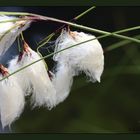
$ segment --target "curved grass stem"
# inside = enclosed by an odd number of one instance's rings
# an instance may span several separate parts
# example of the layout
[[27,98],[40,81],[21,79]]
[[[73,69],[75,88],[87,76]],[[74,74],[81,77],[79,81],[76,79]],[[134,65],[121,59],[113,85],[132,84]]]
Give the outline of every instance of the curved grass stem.
[[[79,45],[96,39],[100,39],[105,37],[112,36],[122,39],[125,39],[131,41],[129,42],[133,42],[140,43],[140,40],[138,39],[133,38],[125,36],[119,34],[117,33],[121,33],[129,31],[136,29],[140,29],[140,26],[134,27],[127,29],[122,30],[114,32],[111,33],[111,32],[104,31],[92,28],[86,26],[80,25],[73,23],[62,20],[61,20],[54,18],[44,16],[28,13],[22,13],[18,12],[20,13],[10,12],[0,12],[0,16],[1,14],[6,15],[6,14],[9,15],[24,15],[33,16],[34,19],[39,20],[49,20],[51,21],[63,23],[77,28],[83,29],[87,31],[99,33],[104,35],[88,40],[79,43],[68,47],[64,49],[60,50],[56,52],[54,52],[39,59],[38,60],[31,63],[21,68],[5,77],[1,79],[0,80],[1,81],[17,73],[18,72],[19,72],[24,69],[36,63],[49,57],[53,56],[53,55],[66,50]],[[26,17],[25,17],[25,19],[27,18],[29,21],[30,17]],[[40,48],[39,46],[38,50]],[[51,34],[50,37],[51,39]],[[31,18],[32,20],[32,17]]]
[[12,27],[8,30],[0,37],[0,41],[10,32],[12,32],[10,31],[18,27],[20,24],[16,24],[16,25]]
[[[46,16],[44,16],[36,14],[31,13],[17,12],[0,12],[0,15],[21,15],[25,16],[24,19],[33,20],[41,20],[50,21],[57,22],[72,26],[73,27],[74,27],[88,31],[93,32],[95,32],[101,34],[107,35],[111,35],[118,38],[123,39],[130,40],[137,43],[140,43],[140,40],[133,38],[127,36],[121,35],[118,34],[105,31],[93,28],[92,28],[85,26],[70,22],[54,18]],[[23,19],[24,18],[20,19],[23,20]]]
[[21,52],[20,39],[18,35],[17,40],[18,48],[19,54]]
[[[28,67],[40,61],[50,57],[53,56],[53,55],[61,52],[74,47],[80,45],[84,43],[86,43],[93,40],[98,39],[99,39],[109,36],[114,33],[119,33],[117,32],[122,33],[126,31],[127,30],[119,30],[121,31],[117,31],[112,33],[108,35],[103,35],[92,39],[81,42],[74,45],[68,47],[60,50],[56,52],[54,52],[39,59],[38,60],[31,63],[23,67],[12,73],[7,76],[3,77],[5,78],[0,79],[0,81],[1,81],[17,73],[18,72],[19,72]],[[129,30],[130,32],[130,29]]]
[[[105,47],[105,51],[110,51],[118,48],[128,44],[132,42],[133,41],[128,40],[125,40],[118,42],[111,45],[106,48]],[[140,35],[136,35],[138,36],[133,36],[133,38],[140,39]]]
[[[115,33],[118,34],[119,33],[123,33],[134,30],[140,29],[140,26],[135,26],[137,27],[133,27],[121,30],[115,32],[105,35],[98,37],[96,38],[98,39],[110,36]],[[39,48],[43,47],[47,42],[48,44],[48,40],[50,40],[51,36],[53,36],[56,34],[50,34],[49,39],[45,42],[39,45]],[[127,41],[132,42],[132,40],[124,40]],[[135,38],[134,36],[133,38]],[[138,39],[138,38],[137,37],[137,39]]]
[[[93,6],[91,7],[85,11],[81,13],[72,19],[68,21],[75,21],[79,19],[88,13],[92,10],[96,8],[96,6]],[[65,24],[61,26],[56,30],[42,40],[37,44],[40,44],[46,40],[51,36],[55,35],[57,33],[66,26]]]

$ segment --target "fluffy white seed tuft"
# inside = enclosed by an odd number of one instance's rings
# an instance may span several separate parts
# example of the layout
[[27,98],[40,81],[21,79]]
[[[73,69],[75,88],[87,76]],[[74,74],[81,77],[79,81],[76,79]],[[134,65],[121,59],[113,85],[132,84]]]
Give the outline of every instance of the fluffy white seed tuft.
[[[12,76],[7,79],[0,82],[0,112],[1,122],[4,129],[5,126],[9,126],[9,128],[11,124],[20,117],[20,115],[22,112],[24,108],[25,101],[24,100],[23,92],[19,85],[18,86],[17,80],[15,76]],[[3,77],[0,73],[0,80]]]
[[[55,106],[56,98],[56,92],[54,87],[48,75],[45,65],[44,61],[40,61],[36,63],[15,74],[19,81],[19,83],[22,87],[24,91],[28,94],[32,91],[31,102],[33,106],[34,107],[39,106],[46,106],[50,109]],[[28,52],[24,52],[24,53],[20,61],[18,61],[18,57],[17,57],[11,61],[10,61],[9,65],[9,69],[13,71],[18,70],[14,68],[21,68],[41,58],[37,53],[30,48],[28,48]]]
[[[101,45],[97,39],[91,41],[74,47],[59,53],[54,55],[53,59],[58,62],[60,62],[68,65],[74,70],[75,74],[76,75],[77,75],[82,71],[84,71],[85,72],[88,77],[89,75],[90,80],[94,82],[96,81],[100,82],[100,78],[102,74],[104,67],[104,58],[103,51]],[[69,32],[63,29],[61,34],[56,41],[56,45],[55,52],[60,50],[71,46],[81,42],[95,38],[95,36],[81,32],[75,32],[77,31],[72,32],[72,31]]]
[[[20,33],[28,28],[31,22],[32,21],[24,20],[12,22],[2,22],[5,21],[11,20],[18,19],[17,17],[4,16],[0,16],[0,57],[4,55],[5,53],[14,42],[16,38]],[[10,33],[9,31],[10,29]]]
[[52,80],[56,90],[56,105],[62,102],[66,99],[69,94],[73,81],[73,74],[72,69],[65,64],[61,63],[58,63],[57,66],[56,73]]
[[[102,74],[104,67],[104,58],[103,51],[101,45],[98,41],[97,39],[91,41],[74,47],[61,52],[54,55],[53,60],[57,62],[57,68],[56,66],[57,72],[56,70],[55,76],[53,80],[57,93],[56,98],[57,96],[57,104],[63,101],[68,95],[70,91],[71,85],[72,87],[73,76],[78,75],[82,72],[86,72],[85,73],[90,79],[93,82],[97,81],[100,82],[100,78]],[[89,40],[95,38],[95,36],[81,32],[71,31],[67,31],[63,29],[60,36],[57,39],[55,45],[55,52],[59,51],[66,48],[84,41]]]

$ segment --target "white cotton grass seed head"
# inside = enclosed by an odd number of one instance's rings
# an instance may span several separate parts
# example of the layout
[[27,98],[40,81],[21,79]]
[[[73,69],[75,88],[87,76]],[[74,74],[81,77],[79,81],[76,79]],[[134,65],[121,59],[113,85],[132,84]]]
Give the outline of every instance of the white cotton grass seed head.
[[[18,83],[17,84],[17,80],[15,76],[14,75],[0,82],[0,115],[2,126],[3,128],[7,126],[9,126],[10,127],[13,122],[19,118],[24,108],[25,101],[24,99],[23,92]],[[5,68],[1,74],[0,72],[0,79],[2,79],[7,71],[5,71]]]
[[[48,107],[50,109],[55,106],[56,92],[54,87],[48,75],[44,61],[43,60],[36,63],[35,63],[28,67],[16,74],[14,74],[18,76],[19,82],[22,86],[23,89],[30,92],[30,88],[32,92],[31,101],[33,107],[40,106],[38,107],[44,106]],[[30,48],[26,42],[24,42],[24,44],[26,48],[23,53],[19,61],[19,57],[17,57],[9,63],[9,69],[13,70],[15,64],[19,68],[21,68],[31,63],[40,59],[41,57],[34,51]]]
[[30,20],[23,20],[25,19],[18,21],[4,22],[6,21],[19,19],[19,18],[11,16],[2,16],[4,15],[0,16],[0,57],[4,55],[5,53],[14,42],[19,34],[23,31],[27,29],[29,26],[31,22]]
[[[78,75],[79,73],[84,71],[85,73],[90,79],[93,82],[97,81],[100,82],[100,78],[102,74],[104,67],[104,57],[102,47],[98,40],[96,39],[93,40],[79,45],[61,52],[54,55],[53,59],[58,62],[59,60],[62,63],[68,64],[75,72],[75,75]],[[64,29],[63,29],[60,36],[57,38],[55,46],[55,52],[56,52],[60,50],[77,44],[81,42],[95,38],[95,36],[81,32],[73,31],[67,31]]]
[[13,27],[14,23],[12,22],[2,22],[5,21],[16,19],[15,17],[10,17],[2,15],[1,17],[0,15],[0,23],[1,21],[0,26],[0,36],[4,35],[2,34],[4,33],[8,30]]
[[73,72],[71,68],[67,65],[62,63],[58,63],[56,68],[56,72],[54,77],[53,77],[52,81],[55,87],[56,91],[56,105],[62,102],[66,99],[70,92],[71,87],[73,82]]
[[[28,76],[30,75],[27,75],[28,71],[27,69],[28,69],[27,67],[26,69],[22,69],[24,70],[17,72],[19,73],[15,73],[15,77],[17,78],[19,84],[24,92],[23,91],[24,96],[27,96],[31,94],[32,90],[31,83]],[[9,61],[9,67],[8,68],[11,73],[15,72],[16,71],[21,68],[23,64],[21,65],[19,62],[19,56],[14,57],[12,60]]]

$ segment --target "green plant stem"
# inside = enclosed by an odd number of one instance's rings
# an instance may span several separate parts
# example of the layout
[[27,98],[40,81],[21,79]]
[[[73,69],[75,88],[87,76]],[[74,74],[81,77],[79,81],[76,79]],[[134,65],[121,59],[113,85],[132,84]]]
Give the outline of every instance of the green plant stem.
[[12,27],[8,30],[0,37],[0,41],[12,30],[19,26],[21,24],[16,24],[16,25]]
[[48,38],[49,38],[55,35],[55,31],[53,32],[43,39],[36,44],[40,46],[42,42],[42,46],[44,46],[47,42]]
[[1,79],[0,80],[1,81],[17,73],[18,72],[19,72],[28,67],[40,61],[49,57],[53,56],[53,55],[63,51],[71,48],[84,43],[91,41],[95,39],[97,38],[95,38],[93,39],[92,39],[79,43],[72,46],[66,48],[58,51],[56,52],[54,52],[37,60],[25,66],[24,66],[21,68],[12,73],[7,76],[6,76]]
[[39,50],[39,49],[51,40],[51,39],[54,35],[55,34],[50,34],[48,39],[46,40],[48,41],[46,41],[37,47],[37,52],[40,53]]
[[74,18],[74,20],[77,20],[92,10],[96,8],[96,6],[93,6],[91,7],[79,15]]
[[115,34],[117,33],[112,33],[105,31],[93,28],[92,28],[85,26],[70,22],[69,22],[62,20],[50,17],[40,15],[36,14],[20,12],[0,12],[0,16],[1,14],[4,15],[20,15],[33,16],[31,17],[26,17],[23,19],[34,20],[32,19],[36,20],[40,20],[51,21],[62,23],[65,24],[81,29],[92,32],[100,33],[101,34],[110,35],[110,34],[115,37],[122,39],[130,40],[134,42],[140,43],[140,40],[132,38],[127,36],[121,35]]
[[[1,81],[17,73],[18,72],[19,72],[24,69],[34,64],[35,63],[39,62],[40,61],[49,57],[53,56],[53,55],[63,51],[71,48],[84,43],[91,41],[95,39],[99,39],[105,37],[113,35],[115,36],[119,36],[119,38],[122,38],[120,36],[122,36],[115,33],[122,33],[122,29],[121,31],[114,32],[112,33],[108,32],[95,29],[94,29],[87,27],[84,26],[84,30],[85,29],[89,30],[88,29],[91,31],[91,29],[98,32],[99,34],[99,32],[103,34],[105,34],[96,38],[91,39],[83,42],[81,42],[72,46],[66,48],[56,52],[54,52],[48,55],[43,57],[36,61],[34,61],[34,62],[27,65],[21,68],[5,77],[0,80]],[[82,25],[77,25],[78,28],[79,26],[83,29],[83,26]],[[133,38],[129,39],[128,40],[132,42],[133,40],[134,42]],[[139,40],[135,41],[135,42],[139,43],[140,41],[140,40]],[[126,30],[123,30],[123,32],[127,30],[128,32],[128,29],[124,29]],[[131,38],[129,37],[123,36],[126,38]],[[73,23],[69,23],[72,24],[73,26]],[[139,28],[138,26],[137,30]],[[56,18],[55,20],[57,20]],[[129,30],[130,32],[130,29]]]
[[[97,7],[93,6],[92,7],[81,13],[77,16],[70,20],[71,21],[75,21],[79,19],[88,13],[92,10],[96,8]],[[65,24],[61,26],[56,30],[42,40],[37,44],[39,44],[43,42],[49,38],[51,37],[49,36],[52,36],[56,34],[58,32],[63,28],[65,27]]]
[[20,16],[30,16],[32,14],[25,12],[8,12],[2,11],[1,10],[0,15],[7,15]]
[[3,23],[11,22],[15,22],[25,20],[23,21],[28,20],[30,19],[22,18],[16,18],[14,19],[7,20],[1,21],[0,20],[0,24]]
[[61,20],[53,18],[44,17],[43,15],[43,18],[41,15],[40,19],[42,17],[42,20],[50,20],[56,22],[64,23],[68,25],[82,29],[89,31],[98,33],[107,35],[111,35],[115,37],[123,39],[130,40],[134,42],[140,43],[140,40],[135,39],[130,37],[125,36],[116,34],[117,33],[112,33],[105,31],[92,28],[86,26],[80,25],[73,23]]
[[[117,43],[115,43],[111,45],[106,48],[105,47],[105,51],[110,51],[118,48],[128,44],[132,42],[133,41],[128,40],[125,40],[121,41]],[[140,35],[136,35],[138,36],[133,36],[133,38],[135,38],[140,39]]]
[[46,17],[42,17],[42,20],[50,20],[56,22],[64,23],[68,25],[82,29],[89,31],[98,33],[107,35],[111,35],[115,37],[123,39],[130,40],[134,42],[140,43],[140,40],[135,39],[130,37],[125,36],[116,34],[117,33],[112,33],[105,31],[92,28],[86,26],[80,25],[73,23],[61,20],[53,18],[48,17],[50,18]]
[[[96,38],[99,39],[110,36],[115,33],[117,34],[118,33],[122,33],[134,30],[140,29],[140,26],[135,26],[137,27],[133,27],[121,30],[111,33],[106,35],[106,34],[99,37]],[[45,42],[39,45],[40,47],[40,48],[45,45],[48,41]],[[133,42],[130,40],[124,40],[126,41]]]
[[17,38],[18,47],[18,51],[21,52],[21,48],[20,44],[19,35]]
[[24,41],[25,41],[24,37],[22,31],[20,35],[21,35],[21,40]]
[[[41,46],[40,44],[37,48],[37,52],[39,56],[40,55],[41,58],[42,56],[42,55],[39,50],[42,46],[44,46],[44,44],[42,44]],[[53,34],[48,38],[47,42],[49,42],[54,35]],[[47,70],[48,70],[48,66],[44,59],[42,60],[44,60],[44,64],[45,64]]]
[[[60,50],[56,52],[54,52],[37,60],[38,61],[35,61],[23,67],[12,73],[7,76],[6,76],[1,79],[0,80],[1,81],[17,73],[18,72],[19,72],[24,69],[40,61],[50,57],[53,56],[53,55],[61,52],[74,47],[80,45],[84,43],[86,43],[93,40],[98,39],[99,39],[112,35],[110,34],[108,35],[103,35],[96,38],[95,38],[81,42],[66,48]],[[115,33],[119,32],[120,33],[124,32],[125,30],[121,31],[116,31]]]
[[121,33],[128,32],[134,30],[140,29],[140,26],[134,26],[134,27],[123,29],[117,32],[117,33]]

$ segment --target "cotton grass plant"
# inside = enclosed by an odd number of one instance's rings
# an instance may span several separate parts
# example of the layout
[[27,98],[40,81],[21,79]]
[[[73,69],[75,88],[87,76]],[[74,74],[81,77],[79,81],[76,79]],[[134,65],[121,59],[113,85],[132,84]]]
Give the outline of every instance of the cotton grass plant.
[[[13,74],[13,76],[0,82],[0,112],[1,120],[3,128],[6,126],[10,126],[20,115],[22,112],[24,108],[24,105],[25,103],[23,90],[21,89],[19,84],[15,76]],[[2,65],[0,63],[0,78],[4,77],[4,76],[9,74],[8,69],[7,69]]]
[[[31,22],[26,20],[22,20],[18,21],[18,18],[9,16],[2,15],[1,17],[0,15],[0,47],[1,45],[0,50],[0,56],[4,55],[5,53],[14,42],[16,39],[19,34],[20,36],[20,33],[28,28]],[[8,21],[10,22],[5,22]]]
[[[98,40],[109,36],[125,40],[123,41],[112,45],[105,49],[105,53],[112,50],[117,48],[125,44],[133,42],[140,44],[139,36],[133,37],[129,37],[120,34],[122,33],[140,29],[140,26],[134,27],[113,32],[102,31],[102,30],[92,28],[74,23],[54,18],[30,13],[16,12],[0,12],[1,17],[0,20],[0,27],[8,27],[4,30],[0,28],[0,45],[1,43],[0,52],[0,58],[4,54],[13,43],[18,36],[26,29],[31,26],[31,22],[36,21],[36,22],[45,21],[52,21],[57,23],[63,23],[64,25],[44,39],[38,43],[37,52],[33,51],[29,46],[26,41],[22,38],[19,55],[9,61],[9,66],[6,74],[3,75],[4,71],[4,66],[3,68],[1,64],[0,79],[0,85],[2,90],[0,92],[1,99],[0,107],[0,111],[1,119],[3,127],[8,126],[17,119],[20,115],[24,107],[25,96],[31,95],[31,103],[34,107],[39,106],[39,107],[43,106],[51,109],[60,103],[64,101],[69,94],[71,89],[74,76],[79,75],[82,71],[87,75],[92,82],[96,81],[100,82],[100,78],[103,72],[104,66],[104,56],[103,51],[101,45]],[[42,47],[52,39],[58,32],[60,35],[56,41],[54,48],[54,52],[42,57],[39,50]],[[44,61],[46,59],[52,57],[57,63],[55,72],[53,73],[48,70]],[[73,19],[76,20],[80,18],[95,8],[94,6],[89,9]],[[83,30],[83,32],[72,31],[64,29],[68,26],[74,27]],[[98,33],[103,35],[95,37],[92,33]],[[10,95],[8,91],[11,91]]]

